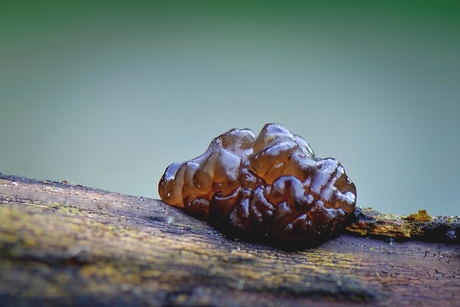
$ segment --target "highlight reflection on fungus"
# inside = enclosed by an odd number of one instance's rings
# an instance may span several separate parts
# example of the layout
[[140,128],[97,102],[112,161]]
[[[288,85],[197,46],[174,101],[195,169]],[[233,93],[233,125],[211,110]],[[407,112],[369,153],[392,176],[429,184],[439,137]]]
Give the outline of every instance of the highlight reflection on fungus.
[[183,162],[175,162],[168,166],[159,183],[159,195],[164,202],[170,205],[182,208],[187,214],[206,221],[225,234],[234,237],[261,240],[277,245],[298,246],[306,246],[317,245],[337,235],[346,221],[354,212],[356,204],[356,187],[347,176],[343,167],[338,160],[331,158],[315,158],[313,151],[305,140],[299,136],[291,133],[287,128],[279,124],[271,123],[264,126],[257,137],[250,129],[232,129],[213,139],[207,151],[199,157]]

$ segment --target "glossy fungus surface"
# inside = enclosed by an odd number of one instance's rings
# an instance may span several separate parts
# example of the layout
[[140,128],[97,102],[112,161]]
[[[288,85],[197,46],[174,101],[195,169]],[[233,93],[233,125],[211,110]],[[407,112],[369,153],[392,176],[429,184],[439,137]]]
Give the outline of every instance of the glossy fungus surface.
[[355,209],[356,197],[356,187],[347,176],[343,167],[338,160],[331,158],[316,158],[308,143],[301,137],[292,133],[284,126],[272,123],[265,125],[258,136],[248,129],[232,129],[213,139],[207,151],[199,157],[183,162],[176,162],[169,165],[159,183],[159,195],[164,202],[170,205],[182,208],[190,215],[205,220],[225,234],[236,237],[264,240],[274,244],[297,246],[317,245],[335,236]]

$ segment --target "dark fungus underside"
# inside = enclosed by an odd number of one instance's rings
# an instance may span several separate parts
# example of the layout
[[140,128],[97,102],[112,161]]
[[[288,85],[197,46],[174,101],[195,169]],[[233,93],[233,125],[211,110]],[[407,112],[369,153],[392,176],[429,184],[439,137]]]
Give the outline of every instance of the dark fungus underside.
[[190,215],[205,220],[224,233],[231,236],[253,239],[263,239],[275,244],[284,244],[296,246],[317,245],[337,234],[347,219],[355,211],[356,195],[356,187],[347,176],[343,167],[336,159],[330,158],[321,159],[316,157],[307,142],[299,136],[293,134],[284,126],[274,123],[265,125],[258,136],[248,129],[232,129],[214,139],[205,153],[197,158],[184,162],[176,162],[169,165],[159,183],[159,195],[165,203],[182,208]]

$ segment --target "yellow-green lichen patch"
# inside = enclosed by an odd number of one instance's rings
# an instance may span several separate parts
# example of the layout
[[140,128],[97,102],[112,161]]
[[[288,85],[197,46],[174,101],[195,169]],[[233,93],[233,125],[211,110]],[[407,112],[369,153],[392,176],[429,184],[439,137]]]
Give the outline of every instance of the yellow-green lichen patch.
[[[10,251],[6,258],[21,257],[39,259],[53,267],[60,264],[73,264],[74,273],[59,277],[59,281],[67,281],[67,285],[74,277],[91,286],[91,293],[102,293],[114,288],[107,285],[115,284],[121,287],[138,287],[145,289],[152,287],[166,291],[175,291],[183,287],[191,287],[197,280],[204,286],[213,287],[217,284],[224,288],[254,292],[264,291],[268,288],[275,293],[289,293],[299,295],[324,295],[324,287],[328,288],[327,295],[335,295],[351,284],[355,287],[360,282],[350,274],[354,267],[351,254],[331,251],[313,250],[291,254],[280,251],[276,254],[251,248],[229,250],[195,234],[172,236],[166,234],[154,227],[135,227],[119,224],[105,224],[82,215],[65,210],[62,215],[47,211],[42,214],[28,215],[21,211],[9,208],[0,208],[0,246]],[[315,277],[322,276],[320,283],[315,282]],[[364,289],[359,287],[353,291],[361,293]],[[343,281],[342,275],[347,275],[348,281]],[[364,291],[360,296],[366,296]]]
[[431,217],[426,210],[420,210],[416,213],[404,216],[393,214],[386,214],[378,212],[370,208],[363,208],[359,207],[354,217],[346,228],[346,232],[363,236],[371,236],[379,238],[392,238],[402,240],[414,239],[419,240],[460,244],[460,217],[455,216],[453,217],[441,216]]
[[423,210],[418,210],[418,212],[417,213],[413,213],[404,218],[405,220],[409,220],[426,222],[431,220],[433,218],[426,212],[428,211],[421,209]]

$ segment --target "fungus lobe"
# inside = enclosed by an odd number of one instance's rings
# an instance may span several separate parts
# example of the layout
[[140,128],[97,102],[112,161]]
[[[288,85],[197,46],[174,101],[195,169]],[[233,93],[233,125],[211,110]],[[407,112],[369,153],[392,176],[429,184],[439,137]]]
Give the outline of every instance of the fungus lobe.
[[356,201],[356,187],[347,176],[343,167],[338,160],[331,158],[316,158],[313,151],[305,140],[299,136],[291,133],[287,128],[279,124],[271,123],[264,126],[257,137],[250,129],[232,129],[213,139],[207,151],[199,157],[183,162],[175,162],[168,166],[159,183],[159,194],[163,202],[183,209],[187,214],[206,221],[225,234],[234,237],[267,241],[275,245],[296,246],[308,246],[317,245],[337,235],[349,217],[354,213]]

